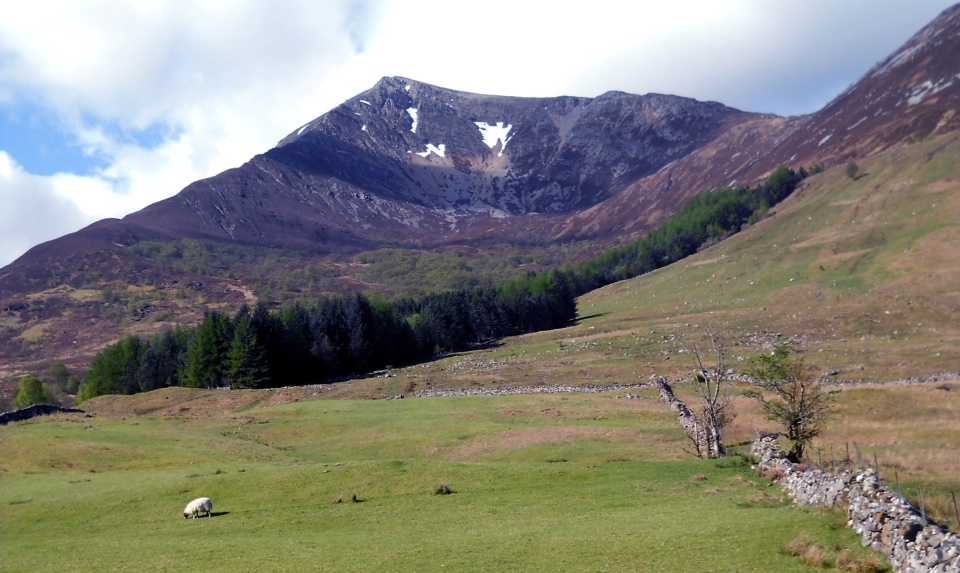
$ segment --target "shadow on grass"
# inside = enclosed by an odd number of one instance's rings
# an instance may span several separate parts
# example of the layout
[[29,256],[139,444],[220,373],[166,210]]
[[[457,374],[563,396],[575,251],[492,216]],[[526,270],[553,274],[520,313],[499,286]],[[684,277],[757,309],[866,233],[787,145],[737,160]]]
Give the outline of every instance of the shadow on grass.
[[466,356],[476,351],[489,350],[498,348],[504,345],[500,339],[471,344],[468,348],[461,350],[443,353],[433,358],[422,361],[423,362],[432,362],[438,359],[443,358]]
[[578,316],[576,322],[578,325],[582,321],[590,319],[599,318],[609,315],[611,313],[598,313],[584,316]]

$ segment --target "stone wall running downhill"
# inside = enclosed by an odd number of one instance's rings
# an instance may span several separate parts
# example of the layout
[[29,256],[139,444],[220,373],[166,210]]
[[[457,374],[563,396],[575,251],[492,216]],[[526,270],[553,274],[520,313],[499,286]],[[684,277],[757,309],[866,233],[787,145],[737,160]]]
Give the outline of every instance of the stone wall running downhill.
[[845,470],[825,471],[791,463],[777,443],[775,437],[766,436],[754,441],[751,450],[764,473],[780,477],[782,486],[798,505],[847,508],[848,524],[861,536],[863,545],[872,547],[883,554],[898,573],[960,573],[960,536],[925,519],[921,512],[902,497],[883,485],[876,471],[872,469],[855,472]]
[[687,436],[696,446],[698,455],[709,450],[707,435],[705,428],[700,424],[698,420],[684,403],[675,396],[671,387],[664,377],[656,377],[655,382],[659,396],[678,417],[678,421]]
[[36,416],[57,413],[85,413],[82,409],[69,408],[47,404],[37,404],[24,408],[9,412],[0,413],[0,425],[5,425],[11,422],[27,420]]

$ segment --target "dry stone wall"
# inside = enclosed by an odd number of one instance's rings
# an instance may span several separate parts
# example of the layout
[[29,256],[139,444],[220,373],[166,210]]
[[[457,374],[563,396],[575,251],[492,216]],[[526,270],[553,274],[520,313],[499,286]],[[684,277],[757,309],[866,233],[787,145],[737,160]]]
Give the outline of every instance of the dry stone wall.
[[919,510],[882,483],[876,471],[870,468],[857,473],[844,470],[835,472],[809,468],[790,462],[774,437],[764,436],[754,442],[750,451],[758,458],[762,471],[779,476],[784,488],[797,504],[828,507],[847,507],[848,523],[861,537],[863,545],[872,547],[886,556],[896,572],[908,573],[960,573],[960,536],[925,519]]
[[698,455],[709,451],[708,440],[706,430],[685,404],[675,396],[671,387],[664,377],[659,377],[654,380],[658,390],[659,396],[678,417],[678,421],[687,436],[696,446]]
[[17,410],[0,414],[0,425],[5,425],[11,422],[27,420],[36,416],[57,413],[84,413],[83,410],[47,404],[38,404]]

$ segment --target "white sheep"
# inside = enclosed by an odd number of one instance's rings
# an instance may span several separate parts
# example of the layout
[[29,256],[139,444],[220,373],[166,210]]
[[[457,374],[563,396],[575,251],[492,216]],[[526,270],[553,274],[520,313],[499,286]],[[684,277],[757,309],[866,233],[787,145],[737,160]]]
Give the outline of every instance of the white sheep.
[[191,516],[197,518],[201,512],[205,512],[208,517],[211,515],[212,509],[212,501],[206,497],[201,497],[194,500],[187,504],[183,513],[185,519]]

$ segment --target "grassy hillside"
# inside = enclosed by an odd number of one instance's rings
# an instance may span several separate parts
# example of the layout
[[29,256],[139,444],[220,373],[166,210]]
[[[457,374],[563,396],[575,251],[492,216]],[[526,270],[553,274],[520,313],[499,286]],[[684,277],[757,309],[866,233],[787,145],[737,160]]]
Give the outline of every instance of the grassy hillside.
[[960,143],[956,134],[899,149],[859,163],[864,175],[853,181],[837,168],[811,178],[770,217],[742,233],[669,268],[589,294],[581,299],[580,314],[600,316],[588,324],[598,331],[640,327],[667,335],[687,336],[703,328],[723,331],[730,342],[752,347],[778,333],[801,340],[811,360],[824,371],[840,369],[839,379],[884,381],[958,370],[960,354],[960,288]]
[[[200,567],[221,571],[601,571],[816,571],[782,549],[803,533],[835,553],[846,550],[864,565],[873,559],[841,525],[842,515],[798,511],[783,502],[780,490],[753,476],[738,457],[719,464],[697,461],[684,454],[682,438],[671,417],[655,401],[615,399],[612,395],[562,395],[412,399],[392,401],[316,400],[270,405],[269,393],[249,392],[247,401],[211,416],[190,409],[123,418],[116,403],[102,406],[113,415],[58,415],[0,428],[0,534],[4,548],[0,571],[193,570]],[[187,501],[202,494],[214,498],[214,518],[186,521],[179,515]],[[151,393],[153,398],[176,405],[216,399],[226,391],[187,395],[172,389]],[[433,495],[442,483],[454,490],[451,495]]]

